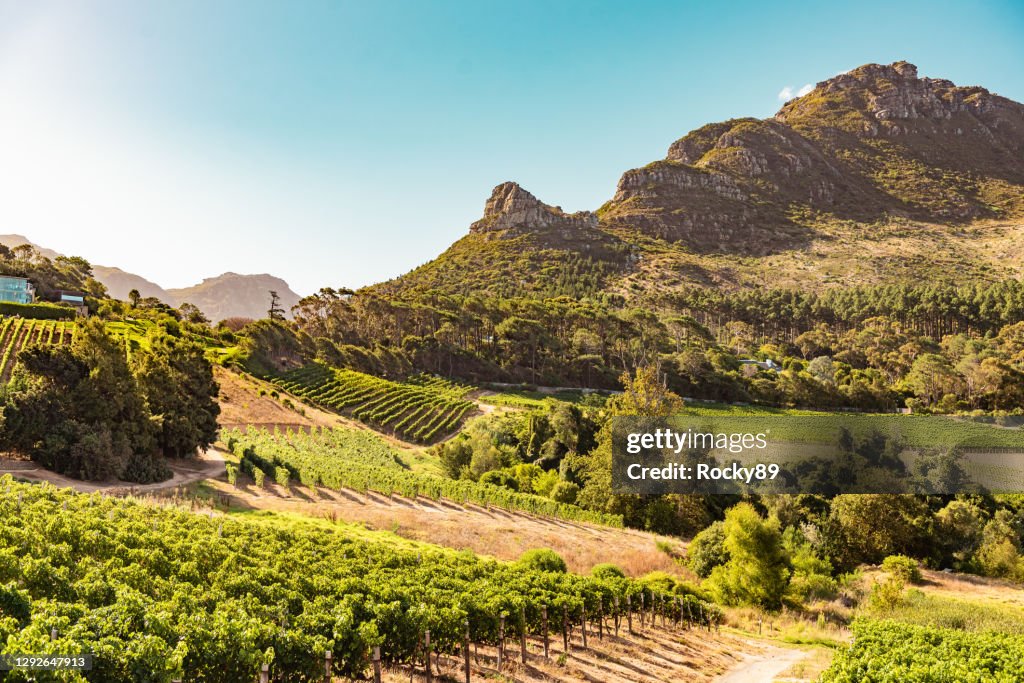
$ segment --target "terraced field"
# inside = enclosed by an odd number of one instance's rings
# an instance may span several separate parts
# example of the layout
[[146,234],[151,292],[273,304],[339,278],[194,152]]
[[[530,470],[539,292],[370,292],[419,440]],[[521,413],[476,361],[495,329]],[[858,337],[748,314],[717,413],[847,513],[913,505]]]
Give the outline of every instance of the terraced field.
[[74,322],[59,320],[40,320],[17,317],[0,316],[0,384],[5,384],[9,381],[15,365],[17,354],[29,344],[40,343],[58,345],[70,344],[74,337],[76,326]]
[[387,431],[404,440],[421,443],[429,443],[455,431],[475,405],[463,398],[471,387],[452,383],[437,377],[420,375],[405,383],[396,382],[349,370],[342,370],[315,363],[276,377],[267,378],[287,391],[311,403],[348,414],[367,425]]

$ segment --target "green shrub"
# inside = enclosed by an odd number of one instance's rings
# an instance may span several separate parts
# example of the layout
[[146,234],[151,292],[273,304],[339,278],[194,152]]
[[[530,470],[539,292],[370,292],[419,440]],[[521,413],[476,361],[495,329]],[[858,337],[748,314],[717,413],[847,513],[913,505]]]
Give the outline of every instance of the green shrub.
[[922,576],[920,571],[918,562],[912,558],[902,555],[890,555],[883,560],[882,565],[882,569],[891,575],[897,577],[905,583],[919,584],[922,580]]
[[715,567],[725,564],[728,560],[728,554],[725,549],[725,535],[723,522],[716,521],[695,536],[687,549],[686,558],[687,565],[699,578],[707,578]]
[[77,315],[76,311],[70,307],[44,303],[24,304],[9,302],[0,302],[0,315],[19,316],[25,318],[53,320],[74,320]]
[[518,563],[531,570],[545,571],[552,572],[563,573],[567,572],[567,566],[563,558],[551,549],[531,549],[523,553],[520,557]]
[[263,488],[265,479],[265,472],[261,468],[253,466],[252,473],[255,485],[258,488]]
[[570,505],[575,504],[579,494],[580,490],[579,486],[571,482],[564,481],[560,481],[552,487],[550,497],[557,502]]
[[232,486],[236,486],[237,484],[238,467],[231,463],[227,463],[226,468],[227,482]]
[[276,483],[287,492],[290,490],[290,480],[291,474],[287,467],[280,466],[274,467],[274,475]]
[[484,473],[480,478],[480,483],[504,487],[514,491],[519,491],[519,480],[515,478],[512,474],[503,470],[495,470]]
[[602,579],[625,578],[625,572],[617,565],[610,563],[603,563],[594,566],[591,570],[591,573],[595,578]]

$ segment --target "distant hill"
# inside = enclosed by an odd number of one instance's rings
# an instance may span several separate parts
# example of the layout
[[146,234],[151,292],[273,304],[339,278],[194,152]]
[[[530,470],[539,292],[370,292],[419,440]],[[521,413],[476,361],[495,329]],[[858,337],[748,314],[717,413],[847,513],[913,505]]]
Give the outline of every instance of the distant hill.
[[106,286],[110,295],[114,298],[122,300],[127,300],[129,292],[134,289],[138,291],[142,297],[155,297],[166,303],[174,304],[175,300],[169,292],[160,286],[138,275],[127,272],[119,268],[94,265],[93,270],[95,278]]
[[[135,288],[144,297],[154,297],[175,307],[187,302],[197,306],[212,321],[216,322],[229,317],[266,318],[270,303],[269,290],[275,290],[281,298],[281,306],[290,317],[290,308],[295,305],[300,298],[284,280],[267,274],[246,275],[228,272],[216,277],[204,279],[202,283],[187,288],[167,289],[140,276],[115,267],[93,265],[93,272],[96,279],[107,287],[109,294],[114,298],[126,300],[130,291]],[[54,250],[36,245],[21,234],[0,235],[0,243],[12,247],[28,244],[33,246],[45,256],[51,259],[61,255]]]
[[623,173],[614,196],[596,211],[566,214],[511,182],[496,186],[480,220],[441,256],[404,276],[375,287],[384,292],[437,290],[452,293],[579,295],[611,293],[633,298],[697,285],[724,288],[779,287],[810,288],[825,286],[927,281],[990,281],[1024,276],[1024,106],[977,86],[959,87],[947,80],[919,77],[915,65],[899,62],[889,65],[869,64],[819,83],[810,93],[786,103],[772,119],[742,118],[703,126],[669,145],[666,158]]
[[290,318],[290,308],[298,303],[300,297],[290,289],[289,285],[282,279],[268,274],[258,274],[246,275],[228,272],[216,277],[206,278],[201,283],[188,288],[166,290],[177,305],[188,302],[200,308],[211,320],[218,321],[228,317],[266,318],[270,303],[269,291],[276,291],[280,297],[280,305]]

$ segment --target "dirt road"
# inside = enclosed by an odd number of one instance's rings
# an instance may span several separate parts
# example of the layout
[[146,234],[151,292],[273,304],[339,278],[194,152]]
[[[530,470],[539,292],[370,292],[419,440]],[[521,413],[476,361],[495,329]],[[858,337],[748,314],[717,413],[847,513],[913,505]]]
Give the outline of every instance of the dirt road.
[[224,472],[224,456],[218,451],[211,449],[190,460],[173,460],[168,462],[173,474],[169,480],[145,485],[121,481],[110,481],[96,482],[76,480],[44,469],[26,461],[0,457],[0,475],[9,474],[19,479],[37,482],[47,482],[62,488],[71,488],[84,493],[100,492],[114,494],[141,494],[175,487],[219,476]]
[[804,650],[766,646],[762,652],[756,653],[745,652],[741,657],[741,661],[734,668],[717,678],[715,683],[767,683],[774,680],[782,673],[789,669],[795,664],[808,656],[808,652]]

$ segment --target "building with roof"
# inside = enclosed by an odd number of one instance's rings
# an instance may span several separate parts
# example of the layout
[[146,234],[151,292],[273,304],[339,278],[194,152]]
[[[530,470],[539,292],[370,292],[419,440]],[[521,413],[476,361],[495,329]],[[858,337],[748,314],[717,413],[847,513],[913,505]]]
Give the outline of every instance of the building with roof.
[[9,302],[23,304],[29,304],[33,302],[35,298],[35,289],[31,282],[26,278],[14,276],[0,275],[0,302]]

